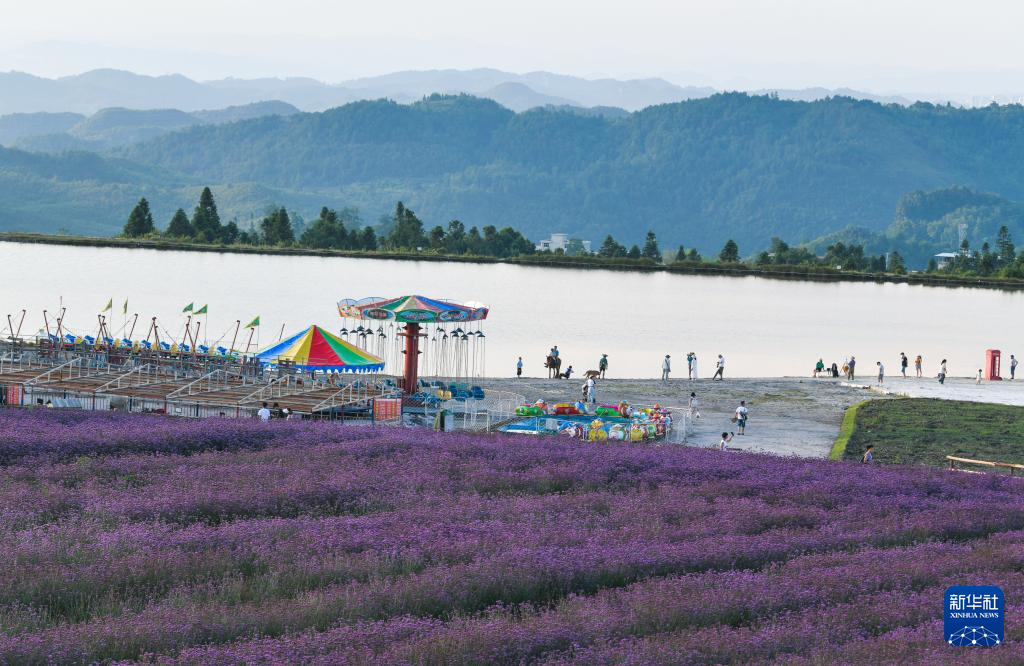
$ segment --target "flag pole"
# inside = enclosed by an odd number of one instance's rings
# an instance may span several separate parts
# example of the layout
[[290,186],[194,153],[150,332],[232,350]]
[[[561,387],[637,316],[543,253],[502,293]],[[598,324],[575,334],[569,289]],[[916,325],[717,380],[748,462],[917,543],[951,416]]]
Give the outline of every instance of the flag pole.
[[236,328],[231,345],[229,348],[229,352],[234,352],[235,343],[237,340],[237,336],[240,329],[240,320],[236,320]]

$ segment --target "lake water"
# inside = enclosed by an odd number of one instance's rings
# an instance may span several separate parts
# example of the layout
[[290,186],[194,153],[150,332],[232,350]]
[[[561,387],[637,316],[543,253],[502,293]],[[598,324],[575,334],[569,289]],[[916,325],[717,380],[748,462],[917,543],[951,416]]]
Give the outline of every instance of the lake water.
[[411,294],[485,303],[492,308],[486,323],[486,373],[491,376],[513,376],[517,356],[524,356],[526,376],[543,376],[546,351],[557,343],[565,361],[579,371],[595,368],[602,353],[610,355],[609,377],[658,377],[664,354],[672,354],[674,376],[685,377],[685,354],[691,350],[698,355],[700,376],[710,376],[718,353],[726,355],[728,376],[806,375],[820,356],[829,364],[855,354],[861,376],[873,375],[875,360],[882,360],[889,375],[898,373],[899,352],[924,356],[926,374],[933,377],[942,358],[948,358],[950,376],[970,376],[981,366],[986,348],[1024,354],[1024,293],[966,288],[940,288],[891,284],[795,282],[748,277],[693,276],[492,265],[341,258],[290,257],[54,246],[0,242],[0,329],[6,329],[6,314],[29,310],[22,334],[42,328],[42,311],[57,312],[62,302],[68,309],[65,323],[73,332],[95,333],[96,315],[112,297],[114,329],[122,324],[121,307],[127,297],[130,312],[141,314],[135,337],[143,337],[151,315],[171,330],[182,327],[181,309],[188,303],[209,304],[208,328],[212,339],[226,333],[229,344],[236,320],[262,316],[261,343],[275,342],[283,326],[287,334],[314,322],[336,331],[342,324],[335,307],[338,299]]

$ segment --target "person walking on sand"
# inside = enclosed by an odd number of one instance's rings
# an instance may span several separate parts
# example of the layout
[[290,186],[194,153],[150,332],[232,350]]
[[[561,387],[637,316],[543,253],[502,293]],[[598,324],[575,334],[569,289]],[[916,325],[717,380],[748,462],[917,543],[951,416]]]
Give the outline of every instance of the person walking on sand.
[[940,364],[940,369],[938,375],[938,380],[940,384],[944,384],[946,376],[947,370],[947,360],[943,359]]
[[671,369],[670,355],[665,355],[662,365],[662,381],[668,381]]
[[718,448],[720,451],[724,451],[728,450],[728,445],[733,439],[736,433],[723,432]]
[[699,376],[698,367],[698,359],[695,353],[691,352],[692,359],[692,363],[689,368],[691,380],[697,380]]
[[605,379],[606,372],[608,368],[608,354],[603,354],[599,362],[598,367],[600,374],[600,379]]
[[854,356],[851,356],[848,365],[848,378],[851,382],[855,379],[855,368],[856,362]]
[[976,380],[976,384],[980,384],[982,383],[982,379],[983,373],[982,369],[979,369],[977,373]]
[[905,353],[901,352],[900,355],[901,358],[900,361],[902,377],[905,379],[907,378],[908,358]]
[[813,375],[814,378],[817,378],[819,374],[825,370],[825,366],[822,358],[819,358],[814,368]]
[[745,401],[741,401],[735,412],[733,419],[737,425],[737,435],[745,435],[745,427],[748,417],[749,410],[746,406]]
[[589,377],[586,381],[585,389],[587,401],[591,403],[596,403],[596,383],[594,377]]
[[884,366],[880,361],[876,362],[878,370],[877,383],[880,385],[884,383]]
[[725,360],[723,355],[719,353],[716,365],[716,371],[713,377],[713,381],[716,379],[724,381],[724,376]]
[[862,457],[862,464],[872,464],[874,460],[873,453],[874,445],[868,445]]
[[523,361],[521,355],[518,359],[516,366],[516,377],[517,379],[521,378],[522,374],[523,366]]
[[922,357],[919,353],[915,359],[915,369],[917,378],[922,378],[923,374],[922,371],[922,367],[923,361]]
[[688,403],[689,413],[692,418],[701,418],[701,415],[699,411],[699,401],[697,397],[695,392],[691,392]]
[[1017,366],[1018,362],[1014,355],[1011,353],[1010,360],[1010,372],[1011,376],[1010,379],[1013,380],[1015,376],[1015,370]]
[[694,356],[692,352],[691,352],[686,355],[687,367],[687,373],[688,379],[693,380],[693,368]]

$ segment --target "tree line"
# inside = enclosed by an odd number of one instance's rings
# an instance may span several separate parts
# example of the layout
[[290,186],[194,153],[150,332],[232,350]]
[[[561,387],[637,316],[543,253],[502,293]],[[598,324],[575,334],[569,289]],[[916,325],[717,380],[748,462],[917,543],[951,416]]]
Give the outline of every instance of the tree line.
[[356,210],[348,208],[338,211],[323,206],[318,217],[309,224],[297,224],[285,207],[274,207],[257,223],[251,224],[249,229],[241,229],[234,220],[222,223],[212,191],[207,186],[202,192],[191,218],[179,207],[163,232],[157,229],[148,201],[142,197],[131,212],[121,234],[127,238],[165,238],[184,242],[359,251],[411,251],[453,255],[468,255],[506,258],[534,253],[534,244],[517,231],[509,227],[498,229],[492,225],[466,228],[460,220],[451,220],[446,228],[439,225],[427,232],[423,223],[410,208],[398,201],[394,214],[381,220],[380,228],[388,230],[380,236],[372,226],[363,225]]
[[[296,222],[284,207],[272,207],[260,221],[241,230],[234,220],[222,224],[213,195],[209,187],[204,188],[190,218],[183,209],[178,209],[162,232],[157,229],[147,200],[142,198],[130,213],[121,235],[128,238],[167,238],[185,242],[377,252],[426,252],[439,255],[509,258],[532,255],[557,261],[559,255],[581,258],[589,264],[636,262],[649,265],[714,263],[777,270],[787,267],[811,268],[849,272],[907,274],[906,262],[898,250],[876,255],[867,253],[863,244],[838,242],[828,245],[821,257],[802,245],[794,246],[774,236],[768,248],[743,260],[738,244],[730,238],[714,258],[705,258],[696,248],[680,245],[675,252],[662,252],[655,231],[647,231],[643,244],[627,246],[608,234],[596,251],[586,253],[580,240],[570,240],[566,249],[538,252],[533,242],[509,226],[499,230],[493,225],[467,228],[458,219],[428,229],[414,211],[398,201],[394,213],[379,220],[380,235],[373,226],[363,225],[356,210],[348,207],[338,211],[323,206],[318,217],[310,223]],[[1024,254],[1017,255],[1010,231],[1005,225],[999,228],[994,248],[985,241],[979,250],[972,250],[965,239],[958,253],[941,267],[932,258],[926,272],[955,276],[1024,278]]]

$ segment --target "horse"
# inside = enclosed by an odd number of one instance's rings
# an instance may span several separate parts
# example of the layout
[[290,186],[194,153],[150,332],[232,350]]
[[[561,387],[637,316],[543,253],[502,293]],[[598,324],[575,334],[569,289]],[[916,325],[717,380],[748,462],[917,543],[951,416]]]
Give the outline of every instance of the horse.
[[546,358],[545,367],[549,369],[549,378],[558,378],[560,374],[561,358],[549,355]]

